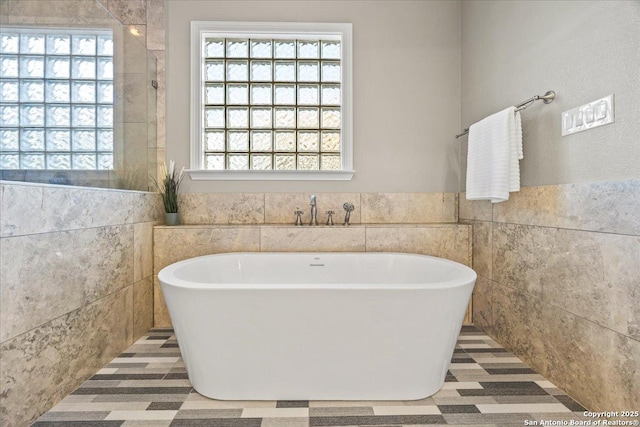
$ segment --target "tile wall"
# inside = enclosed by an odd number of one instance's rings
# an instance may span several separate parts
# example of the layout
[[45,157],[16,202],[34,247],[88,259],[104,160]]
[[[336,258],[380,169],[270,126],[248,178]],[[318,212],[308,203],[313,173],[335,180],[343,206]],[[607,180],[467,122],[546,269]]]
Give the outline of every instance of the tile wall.
[[614,411],[640,407],[640,180],[545,186],[524,188],[506,203],[470,202],[460,195],[459,222],[473,225],[473,266],[479,275],[473,299],[473,316],[475,324],[589,409]]
[[[320,224],[326,224],[326,210],[335,210],[334,226],[296,227],[294,211],[299,208],[304,211],[303,222],[308,225],[310,218],[309,193],[188,193],[181,195],[181,212],[183,225],[179,227],[158,226],[154,230],[154,271],[156,278],[154,297],[154,326],[166,327],[171,325],[157,280],[157,273],[168,264],[196,256],[226,252],[282,251],[287,252],[312,251],[339,251],[344,252],[385,251],[419,253],[451,259],[467,265],[471,265],[471,226],[457,224],[457,197],[455,193],[317,193],[318,219]],[[352,203],[355,209],[351,215],[351,227],[343,227],[344,213],[342,205],[346,202]]]
[[149,329],[153,321],[152,307],[153,301],[152,228],[163,219],[160,196],[149,193],[3,182],[0,186],[0,368],[1,386],[0,425],[8,427],[27,425],[69,393]]

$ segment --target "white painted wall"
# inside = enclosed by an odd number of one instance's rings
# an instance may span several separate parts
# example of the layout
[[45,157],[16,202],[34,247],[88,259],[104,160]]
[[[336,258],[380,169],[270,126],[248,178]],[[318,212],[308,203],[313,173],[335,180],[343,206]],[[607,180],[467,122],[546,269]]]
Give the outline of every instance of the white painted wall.
[[353,22],[354,48],[354,166],[356,173],[351,182],[186,182],[185,191],[212,192],[344,191],[349,192],[432,192],[458,190],[458,159],[454,135],[460,128],[460,3],[456,1],[338,1],[316,0],[272,1],[167,0],[167,158],[176,160],[179,165],[189,166],[189,33],[191,20],[248,21]]
[[[462,125],[466,127],[492,113],[548,90],[556,90],[556,101],[548,105],[538,102],[523,113],[524,159],[521,163],[522,185],[529,186],[640,178],[640,1],[463,1],[461,6],[462,52],[462,74],[461,97]],[[565,137],[561,137],[560,116],[561,112],[615,93],[616,123]],[[466,136],[462,148],[466,154]]]

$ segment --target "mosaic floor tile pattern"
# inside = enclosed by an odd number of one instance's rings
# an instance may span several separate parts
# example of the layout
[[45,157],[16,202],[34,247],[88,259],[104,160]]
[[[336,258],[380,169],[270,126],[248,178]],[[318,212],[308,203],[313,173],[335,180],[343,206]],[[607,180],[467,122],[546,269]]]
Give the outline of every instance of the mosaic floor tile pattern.
[[558,421],[583,420],[583,408],[569,397],[483,333],[471,326],[465,326],[460,335],[444,387],[436,394],[428,398],[414,401],[221,401],[205,398],[192,389],[172,330],[153,329],[33,424],[37,427],[309,427],[318,426],[398,426],[409,427],[429,425],[523,426],[526,420],[547,420]]

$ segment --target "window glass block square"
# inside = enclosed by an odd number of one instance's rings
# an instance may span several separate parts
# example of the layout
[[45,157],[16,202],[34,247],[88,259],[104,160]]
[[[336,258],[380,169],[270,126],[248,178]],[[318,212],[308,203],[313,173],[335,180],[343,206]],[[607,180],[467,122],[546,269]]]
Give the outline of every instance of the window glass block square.
[[262,152],[272,151],[272,131],[251,131],[251,151]]
[[26,127],[33,126],[35,127],[44,126],[45,122],[45,111],[43,105],[26,105],[24,104],[20,106],[20,125]]
[[255,105],[270,105],[272,102],[272,84],[251,84],[251,103]]
[[274,81],[283,82],[296,82],[296,63],[287,61],[276,61],[274,64],[275,69],[274,76]]
[[72,81],[72,102],[77,103],[96,103],[96,85],[94,81]]
[[205,126],[208,128],[225,128],[225,109],[222,107],[207,107],[205,110]]
[[44,80],[21,80],[20,101],[23,102],[44,102]]
[[20,56],[20,78],[44,78],[44,57],[38,56]]
[[296,154],[278,154],[274,156],[275,160],[275,170],[296,170]]
[[317,59],[319,56],[319,41],[308,41],[300,40],[297,42],[298,46],[298,58],[305,59]]
[[69,127],[71,122],[70,118],[71,114],[70,110],[70,106],[66,105],[57,105],[53,104],[46,106],[46,115],[47,113],[46,122],[48,127]]
[[96,36],[92,35],[72,35],[72,55],[96,55]]
[[70,57],[62,57],[48,56],[46,59],[46,77],[50,79],[68,79],[70,76]]
[[319,85],[298,85],[298,105],[319,105]]
[[46,53],[49,55],[69,55],[71,51],[70,49],[71,43],[71,37],[68,35],[56,35],[52,34],[46,36]]
[[272,58],[272,44],[271,40],[263,40],[257,39],[259,40],[251,40],[251,58]]
[[219,154],[211,155],[207,154],[205,158],[206,160],[205,164],[205,168],[209,170],[225,170],[225,154]]
[[340,85],[324,84],[326,85],[322,85],[322,105],[341,105],[341,98]]
[[249,156],[246,154],[229,154],[227,158],[228,164],[228,170],[249,170]]
[[275,151],[288,152],[295,151],[296,147],[296,135],[294,131],[275,131]]
[[229,131],[227,134],[227,151],[245,152],[249,150],[249,131]]
[[0,151],[17,151],[19,148],[19,131],[16,129],[2,129],[0,132]]
[[327,155],[323,154],[321,157],[321,170],[341,170],[341,162],[340,155]]
[[109,82],[104,82],[100,81],[99,83],[98,81],[97,100],[100,103],[107,103],[112,104],[114,100],[113,93],[113,83]]
[[0,105],[0,126],[19,126],[19,108],[16,106]]
[[20,151],[45,151],[45,134],[44,130],[40,129],[21,129],[20,136]]
[[296,105],[296,85],[289,85],[275,84],[275,104],[280,105]]
[[96,79],[96,57],[73,57],[72,59],[71,74],[72,78],[77,79]]
[[96,151],[96,134],[94,130],[80,130],[74,129],[72,132],[72,147],[73,151]]
[[341,49],[339,41],[322,41],[322,59],[341,59]]
[[96,170],[96,154],[73,154],[72,159],[72,169],[77,170]]
[[298,62],[298,81],[305,82],[316,82],[320,80],[319,75],[319,62]]
[[206,39],[204,45],[205,53],[205,57],[212,58],[223,58],[225,55],[224,39]]
[[224,61],[207,61],[205,67],[206,68],[205,73],[205,79],[208,81],[225,81],[225,72]]
[[248,81],[248,61],[227,61],[227,68],[226,81]]
[[251,169],[256,170],[272,170],[272,156],[263,154],[255,154],[251,156]]
[[296,45],[295,41],[289,40],[274,40],[274,54],[275,58],[296,58]]
[[0,102],[19,102],[19,86],[18,81],[0,81]]
[[301,154],[297,156],[298,163],[297,161],[297,166],[298,170],[319,170],[319,155]]
[[225,151],[225,131],[206,131],[205,134],[205,151],[210,152],[221,152]]
[[1,75],[6,78],[15,78],[19,77],[19,73],[18,58],[14,56],[6,56],[2,55],[4,56],[0,56],[0,67]]
[[97,55],[104,56],[113,56],[113,35],[99,35],[97,38]]
[[20,157],[20,167],[23,169],[29,169],[40,170],[45,169],[45,154],[21,154]]
[[97,78],[105,80],[113,80],[113,58],[98,58],[97,63]]
[[275,108],[274,117],[275,115],[275,121],[274,128],[295,128],[296,122],[295,108]]
[[60,81],[46,80],[46,89],[45,98],[46,102],[59,103],[68,103],[70,100],[70,85],[69,81]]
[[272,81],[272,61],[257,61],[253,60],[255,61],[251,61],[251,81]]
[[67,170],[71,169],[71,154],[47,154],[47,169],[56,170]]
[[332,62],[322,61],[322,82],[341,82],[341,68],[339,62]]
[[113,170],[114,168],[114,163],[113,154],[100,153],[99,155],[98,153],[98,162],[97,169],[100,170]]
[[340,131],[323,131],[322,134],[321,150],[324,152],[339,152],[341,148],[340,143]]
[[272,128],[272,108],[251,108],[251,127],[256,128]]
[[248,40],[238,39],[227,39],[227,57],[232,58],[246,58],[248,55]]
[[298,108],[298,128],[319,128],[318,112],[318,108]]
[[97,149],[100,151],[113,151],[113,130],[97,129]]
[[113,111],[113,107],[109,105],[97,105],[97,127],[112,127],[114,122]]
[[313,132],[299,131],[298,134],[298,151],[307,152],[311,151],[316,152],[319,150],[319,132]]
[[20,54],[45,54],[45,36],[42,34],[20,34]]
[[227,110],[227,123],[229,128],[249,128],[249,108],[241,108],[229,107]]
[[248,104],[249,100],[249,88],[248,84],[227,84],[227,104],[234,105],[244,105]]
[[60,130],[46,129],[46,147],[47,151],[70,151],[71,145],[71,134],[70,130]]
[[19,155],[15,154],[0,154],[0,169],[20,169],[20,160]]
[[322,108],[322,128],[340,128],[341,124],[341,114],[339,108]]
[[0,53],[10,53],[15,54],[19,53],[19,36],[15,34],[0,34]]
[[72,109],[72,127],[95,127],[96,123],[96,115],[95,106],[84,106],[74,105]]
[[208,83],[205,90],[205,104],[214,104],[223,105],[225,102],[225,98],[224,85],[220,84]]

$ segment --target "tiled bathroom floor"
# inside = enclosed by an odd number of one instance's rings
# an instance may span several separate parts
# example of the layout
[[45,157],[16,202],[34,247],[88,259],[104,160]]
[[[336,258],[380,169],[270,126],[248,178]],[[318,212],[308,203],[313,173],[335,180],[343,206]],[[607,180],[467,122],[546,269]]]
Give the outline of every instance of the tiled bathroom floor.
[[153,329],[33,424],[38,427],[129,427],[180,427],[286,427],[319,426],[403,426],[442,425],[523,426],[526,420],[581,420],[584,409],[552,384],[477,329],[465,326],[459,338],[444,387],[434,396],[418,401],[219,401],[205,398],[193,390],[187,376],[172,330]]

